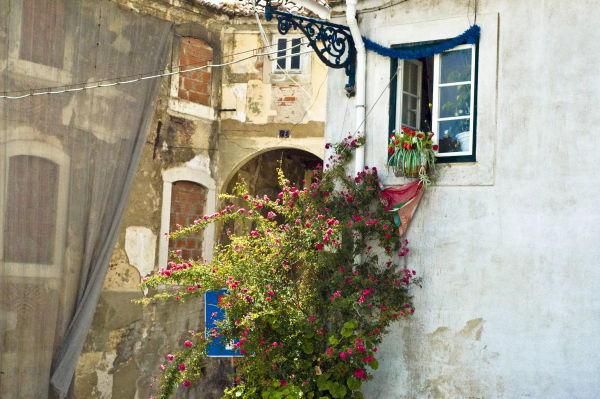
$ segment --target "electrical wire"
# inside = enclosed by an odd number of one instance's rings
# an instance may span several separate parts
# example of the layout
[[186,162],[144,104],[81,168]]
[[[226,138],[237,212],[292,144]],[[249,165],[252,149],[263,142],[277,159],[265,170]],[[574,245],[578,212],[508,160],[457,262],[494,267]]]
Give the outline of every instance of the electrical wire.
[[380,6],[367,8],[363,9],[359,9],[356,13],[360,15],[378,11],[392,7],[405,2],[409,0],[400,0],[386,5]]
[[[274,51],[258,53],[225,63],[204,65],[187,69],[188,66],[211,61],[210,59],[204,60],[200,60],[192,64],[182,65],[167,68],[168,72],[160,72],[156,71],[113,78],[109,78],[96,81],[44,88],[31,89],[14,91],[3,91],[0,95],[0,99],[13,100],[17,100],[35,96],[78,92],[98,88],[129,84],[145,80],[152,79],[180,74],[188,73],[208,68],[214,68],[223,67],[248,60],[256,57],[267,56],[281,52],[283,50],[279,49]],[[277,59],[282,59],[314,52],[312,49],[307,51],[274,58]],[[285,51],[300,47],[304,44],[303,43],[290,47],[286,47]],[[242,53],[255,52],[256,48]],[[182,71],[181,68],[187,68]],[[19,95],[17,93],[26,93]]]
[[361,123],[357,128],[353,135],[354,136],[359,132],[361,128],[365,123],[368,117],[385,92],[390,86],[397,74],[397,70],[396,70],[390,79],[388,83],[383,89],[375,101],[366,113],[364,118]]

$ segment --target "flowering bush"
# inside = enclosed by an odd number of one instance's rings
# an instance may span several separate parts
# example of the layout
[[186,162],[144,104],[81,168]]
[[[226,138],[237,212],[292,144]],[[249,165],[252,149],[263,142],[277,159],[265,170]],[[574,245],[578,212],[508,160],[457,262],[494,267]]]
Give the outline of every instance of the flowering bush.
[[388,166],[392,167],[395,173],[410,177],[419,177],[425,183],[429,183],[428,177],[435,172],[435,152],[438,148],[438,145],[434,144],[432,139],[435,133],[431,132],[414,131],[402,126],[401,132],[395,132],[390,138],[388,149],[390,156],[388,160]]
[[408,318],[414,311],[409,293],[416,272],[401,267],[393,260],[408,253],[407,241],[401,242],[396,233],[391,214],[381,199],[376,169],[367,168],[355,177],[345,175],[344,164],[351,159],[353,149],[361,145],[365,140],[348,138],[335,146],[335,152],[324,170],[319,167],[304,188],[293,187],[280,172],[281,193],[275,198],[249,196],[243,187],[238,186],[234,195],[225,197],[243,201],[244,207],[230,205],[218,213],[197,220],[195,224],[172,233],[171,237],[198,232],[210,223],[233,221],[245,225],[246,233],[239,235],[229,234],[229,243],[217,247],[212,261],[204,263],[180,259],[141,284],[145,288],[175,287],[150,297],[145,301],[172,298],[182,301],[189,297],[226,288],[228,293],[220,304],[225,310],[225,317],[215,329],[192,336],[176,354],[168,354],[161,381],[161,397],[168,398],[179,384],[186,388],[201,378],[208,344],[215,339],[231,342],[241,356],[235,359],[236,371],[231,387],[224,391],[223,398],[363,398],[360,390],[363,381],[372,378],[371,371],[378,368],[377,347],[393,321]]

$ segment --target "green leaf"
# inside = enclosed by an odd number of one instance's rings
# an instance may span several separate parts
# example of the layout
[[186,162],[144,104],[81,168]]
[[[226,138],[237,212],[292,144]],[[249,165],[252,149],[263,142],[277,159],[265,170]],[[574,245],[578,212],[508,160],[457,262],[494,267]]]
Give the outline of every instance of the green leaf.
[[317,386],[320,391],[324,391],[328,390],[330,385],[330,381],[328,381],[326,376],[323,374],[317,378]]
[[335,383],[332,383],[330,388],[329,390],[334,398],[339,399],[343,398],[346,394],[347,390],[345,386],[337,382],[333,382]]
[[308,327],[304,329],[304,337],[309,339],[315,336],[313,329],[309,327]]
[[314,347],[313,349],[313,345],[311,341],[304,341],[302,344],[302,349],[304,353],[309,354],[313,353]]
[[360,389],[362,385],[362,381],[354,376],[350,376],[347,380],[347,385],[349,389],[355,391]]
[[339,341],[335,336],[331,335],[328,340],[331,345],[336,345],[340,342]]
[[347,328],[354,330],[355,329],[358,327],[358,323],[354,320],[344,323],[344,327]]
[[351,336],[352,334],[353,336],[353,330],[348,329],[344,328],[342,328],[341,333],[342,336],[346,338]]
[[378,361],[375,359],[373,359],[369,364],[369,365],[373,370],[377,370],[378,368]]

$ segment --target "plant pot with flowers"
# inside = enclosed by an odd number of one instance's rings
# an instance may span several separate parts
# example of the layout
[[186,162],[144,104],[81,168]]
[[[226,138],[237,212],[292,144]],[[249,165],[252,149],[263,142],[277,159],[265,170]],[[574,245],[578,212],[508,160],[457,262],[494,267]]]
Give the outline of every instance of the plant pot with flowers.
[[435,163],[436,157],[435,152],[438,147],[432,140],[435,133],[431,132],[415,131],[402,126],[401,132],[395,132],[390,138],[388,149],[390,156],[388,162],[388,167],[392,169],[397,176],[404,176],[410,178],[418,178],[425,184],[429,184],[435,172]]

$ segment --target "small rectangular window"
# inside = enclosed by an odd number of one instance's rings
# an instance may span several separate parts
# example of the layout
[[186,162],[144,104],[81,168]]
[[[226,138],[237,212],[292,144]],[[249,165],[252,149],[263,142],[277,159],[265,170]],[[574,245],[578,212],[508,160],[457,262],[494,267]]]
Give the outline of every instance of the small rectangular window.
[[273,73],[302,73],[302,57],[301,53],[302,47],[302,38],[279,38],[276,40],[277,50],[277,58],[274,62],[274,66]]

